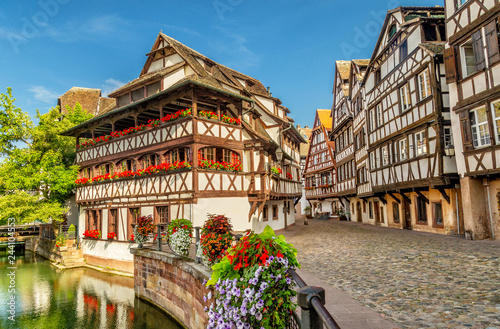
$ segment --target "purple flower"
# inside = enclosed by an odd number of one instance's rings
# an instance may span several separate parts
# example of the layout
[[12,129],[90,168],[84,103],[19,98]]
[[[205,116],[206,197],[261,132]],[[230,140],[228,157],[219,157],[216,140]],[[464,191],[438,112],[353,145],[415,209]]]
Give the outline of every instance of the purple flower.
[[262,290],[264,290],[268,287],[268,283],[266,282],[262,282],[260,288]]
[[249,280],[249,284],[254,285],[256,285],[258,283],[258,279],[257,278],[253,278]]
[[262,318],[262,314],[259,312],[258,311],[255,315],[255,317],[257,321],[261,321]]
[[286,282],[289,286],[291,283],[291,279],[289,278],[288,279],[287,277]]
[[246,306],[242,306],[240,309],[240,312],[242,316],[245,316],[247,313],[248,312]]
[[253,295],[254,291],[253,289],[247,288],[244,291],[244,296],[247,297],[251,297]]
[[259,299],[259,300],[256,304],[257,309],[262,309],[264,305],[264,301],[261,299]]

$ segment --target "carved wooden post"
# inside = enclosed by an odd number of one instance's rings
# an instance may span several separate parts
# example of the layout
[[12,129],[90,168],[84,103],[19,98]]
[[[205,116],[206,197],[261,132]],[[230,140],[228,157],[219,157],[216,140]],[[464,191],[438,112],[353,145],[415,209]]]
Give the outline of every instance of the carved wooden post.
[[192,93],[192,113],[193,117],[196,117],[198,113],[197,112],[197,97],[196,92],[193,88]]

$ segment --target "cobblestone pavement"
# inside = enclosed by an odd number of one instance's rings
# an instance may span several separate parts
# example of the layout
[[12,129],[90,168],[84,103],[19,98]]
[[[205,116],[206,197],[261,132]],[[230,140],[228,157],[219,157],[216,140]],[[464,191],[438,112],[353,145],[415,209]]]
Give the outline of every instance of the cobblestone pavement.
[[404,230],[379,227],[348,222],[309,220],[309,225],[305,226],[302,221],[297,221],[296,225],[281,232],[298,250],[298,257],[303,269],[313,274],[349,295],[404,328],[479,328],[500,329],[500,243],[496,241],[469,241],[457,236],[448,236]]

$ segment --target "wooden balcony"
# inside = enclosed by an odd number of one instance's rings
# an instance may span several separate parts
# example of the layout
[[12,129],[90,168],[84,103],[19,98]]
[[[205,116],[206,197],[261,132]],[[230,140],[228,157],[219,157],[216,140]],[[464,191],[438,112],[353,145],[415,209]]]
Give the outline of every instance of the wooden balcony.
[[335,187],[336,186],[332,185],[328,187],[316,187],[312,189],[307,189],[305,192],[307,200],[308,199],[319,199],[323,198],[334,197],[335,195]]
[[219,121],[202,118],[187,117],[163,124],[154,128],[113,139],[108,142],[100,143],[96,145],[77,150],[76,159],[77,164],[89,162],[106,157],[141,149],[147,147],[160,144],[196,134],[203,136],[222,139],[224,141],[232,141],[241,142],[243,139],[241,126],[228,124]]
[[270,194],[275,197],[282,197],[301,196],[302,192],[302,184],[300,181],[296,181],[279,177],[273,174],[268,176],[268,182],[270,190]]
[[244,173],[236,172],[196,169],[182,169],[177,171],[165,172],[147,176],[138,176],[132,178],[98,182],[77,187],[76,199],[77,203],[106,201],[111,200],[129,201],[137,200],[141,201],[182,199],[197,197],[204,197],[208,198],[223,197],[246,196],[247,183]]

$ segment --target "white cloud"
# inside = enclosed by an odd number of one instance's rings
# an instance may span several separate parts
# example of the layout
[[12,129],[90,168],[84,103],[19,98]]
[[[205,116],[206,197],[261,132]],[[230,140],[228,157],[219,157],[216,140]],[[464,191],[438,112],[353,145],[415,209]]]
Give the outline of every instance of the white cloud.
[[107,97],[108,94],[119,88],[124,85],[125,85],[125,83],[115,79],[111,78],[108,78],[104,83],[102,89],[103,97]]
[[33,93],[34,93],[34,98],[40,101],[47,103],[56,103],[57,100],[59,96],[58,94],[50,91],[46,88],[42,86],[34,86],[27,90]]

